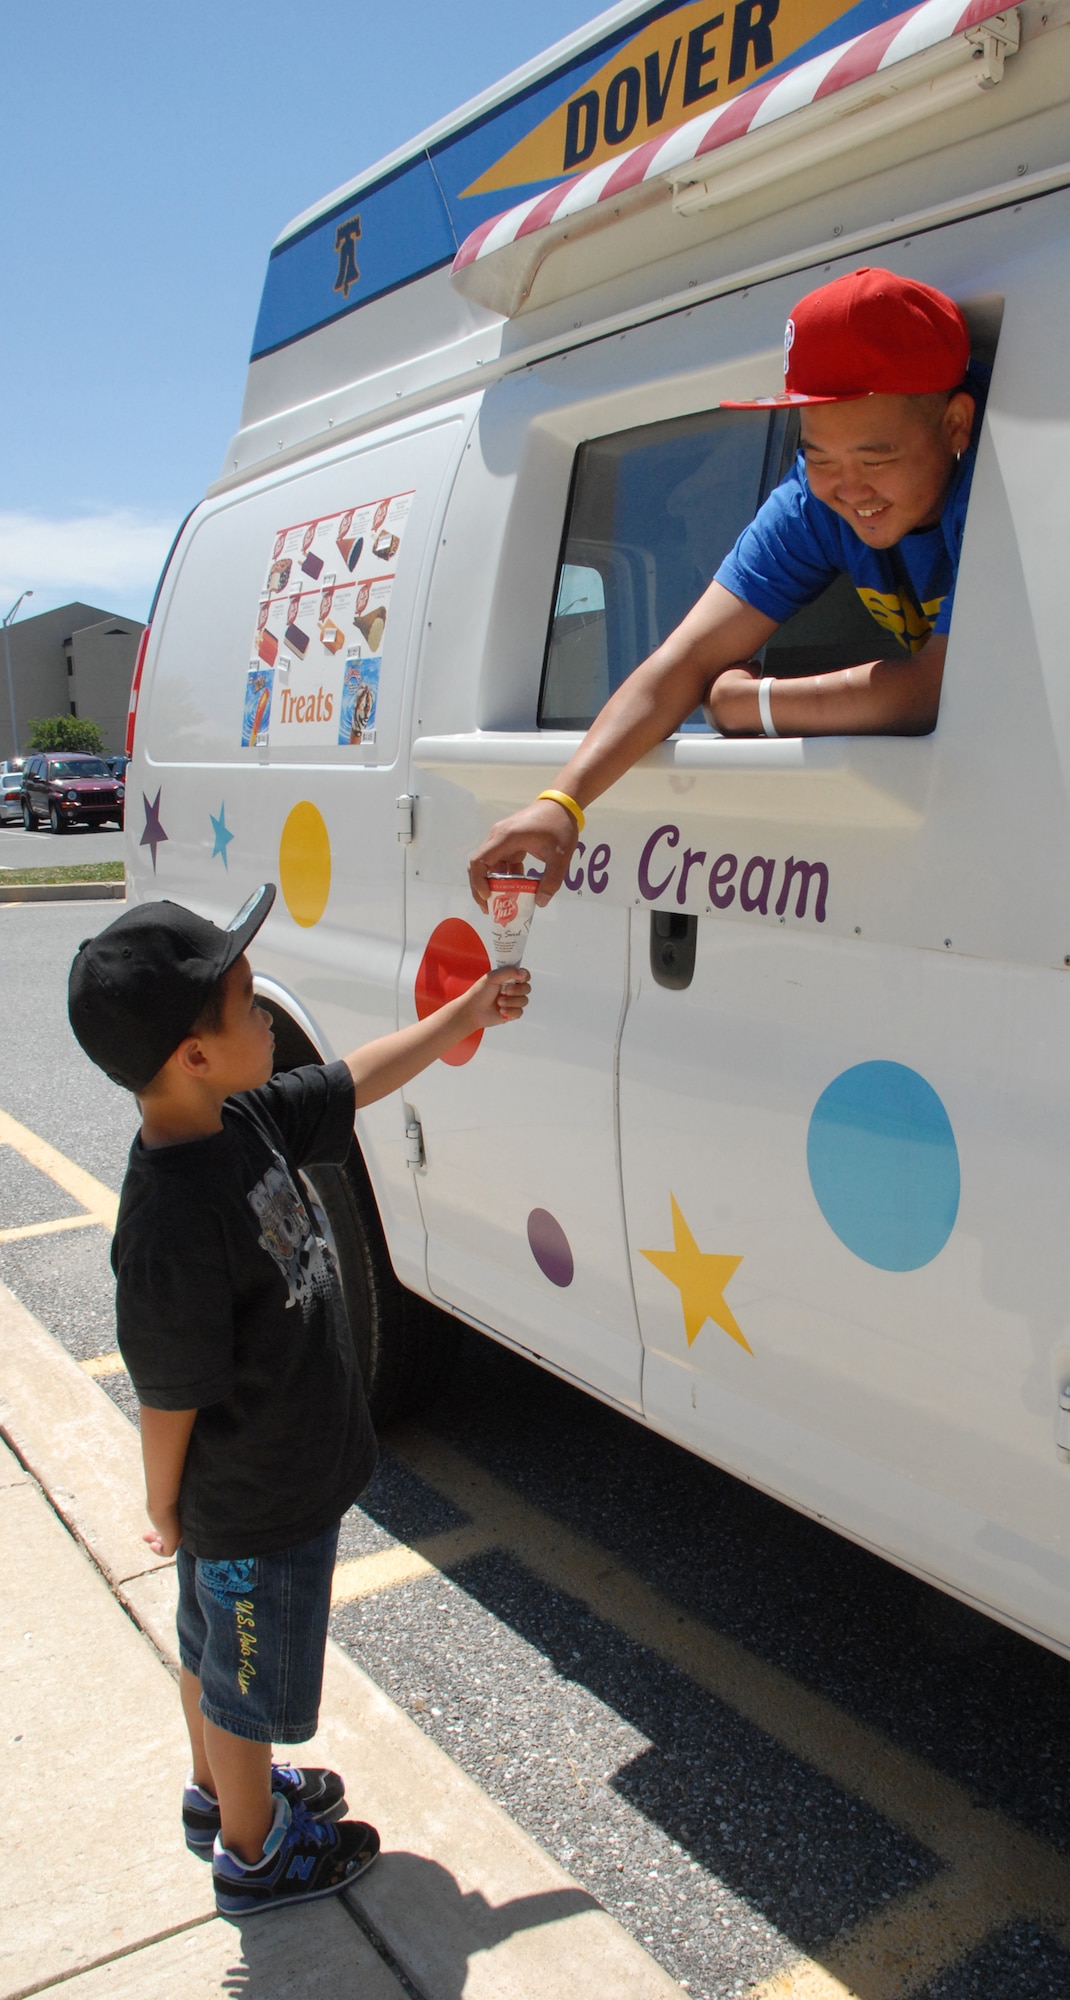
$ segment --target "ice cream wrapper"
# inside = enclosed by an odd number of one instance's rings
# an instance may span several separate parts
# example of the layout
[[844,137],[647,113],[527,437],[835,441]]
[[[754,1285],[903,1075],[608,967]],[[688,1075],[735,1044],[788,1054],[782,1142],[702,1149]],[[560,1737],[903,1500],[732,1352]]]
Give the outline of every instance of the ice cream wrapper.
[[536,878],[518,875],[490,875],[488,879],[488,908],[493,934],[495,966],[499,968],[521,965],[535,907],[535,899],[539,884]]

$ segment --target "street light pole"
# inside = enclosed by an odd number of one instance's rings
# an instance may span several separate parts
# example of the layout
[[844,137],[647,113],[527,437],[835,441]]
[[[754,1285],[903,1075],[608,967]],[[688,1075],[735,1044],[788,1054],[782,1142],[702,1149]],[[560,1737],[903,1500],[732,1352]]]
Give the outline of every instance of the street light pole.
[[2,621],[6,669],[11,715],[13,742],[12,755],[16,757],[20,755],[16,707],[10,652],[9,627],[14,620],[20,606],[25,598],[33,595],[32,589],[27,589],[20,596],[7,615]]

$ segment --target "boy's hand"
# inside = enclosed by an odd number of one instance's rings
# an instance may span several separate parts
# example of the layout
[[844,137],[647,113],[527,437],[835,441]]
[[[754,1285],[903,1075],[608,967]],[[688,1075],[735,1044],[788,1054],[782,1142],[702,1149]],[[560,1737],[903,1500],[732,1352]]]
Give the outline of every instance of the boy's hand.
[[176,1506],[151,1513],[152,1529],[143,1535],[143,1539],[156,1556],[169,1557],[175,1553],[183,1538]]
[[484,1029],[520,1018],[528,1003],[530,991],[530,974],[524,967],[509,967],[488,972],[466,995],[465,1011],[470,1013],[472,1028]]

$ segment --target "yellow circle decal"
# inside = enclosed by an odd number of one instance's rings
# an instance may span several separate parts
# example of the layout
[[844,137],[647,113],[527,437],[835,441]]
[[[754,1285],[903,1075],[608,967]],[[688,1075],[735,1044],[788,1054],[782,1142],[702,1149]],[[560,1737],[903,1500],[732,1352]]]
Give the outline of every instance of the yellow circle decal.
[[283,897],[294,922],[303,927],[312,927],[322,917],[329,895],[331,879],[331,851],[327,827],[317,807],[309,801],[302,801],[293,807],[284,824],[279,845],[279,874]]

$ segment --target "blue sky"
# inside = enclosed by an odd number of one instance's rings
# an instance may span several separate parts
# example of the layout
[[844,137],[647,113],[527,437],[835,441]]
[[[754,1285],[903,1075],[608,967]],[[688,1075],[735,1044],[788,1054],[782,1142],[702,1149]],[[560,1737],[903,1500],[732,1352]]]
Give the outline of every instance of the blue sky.
[[0,616],[28,585],[35,591],[19,617],[77,598],[143,618],[174,528],[217,473],[238,418],[249,346],[271,242],[291,217],[600,11],[596,0],[542,0],[524,6],[492,0],[321,1],[314,7],[283,6],[280,0],[97,0],[26,0],[5,10],[5,87],[0,132],[4,218],[0,238]]

